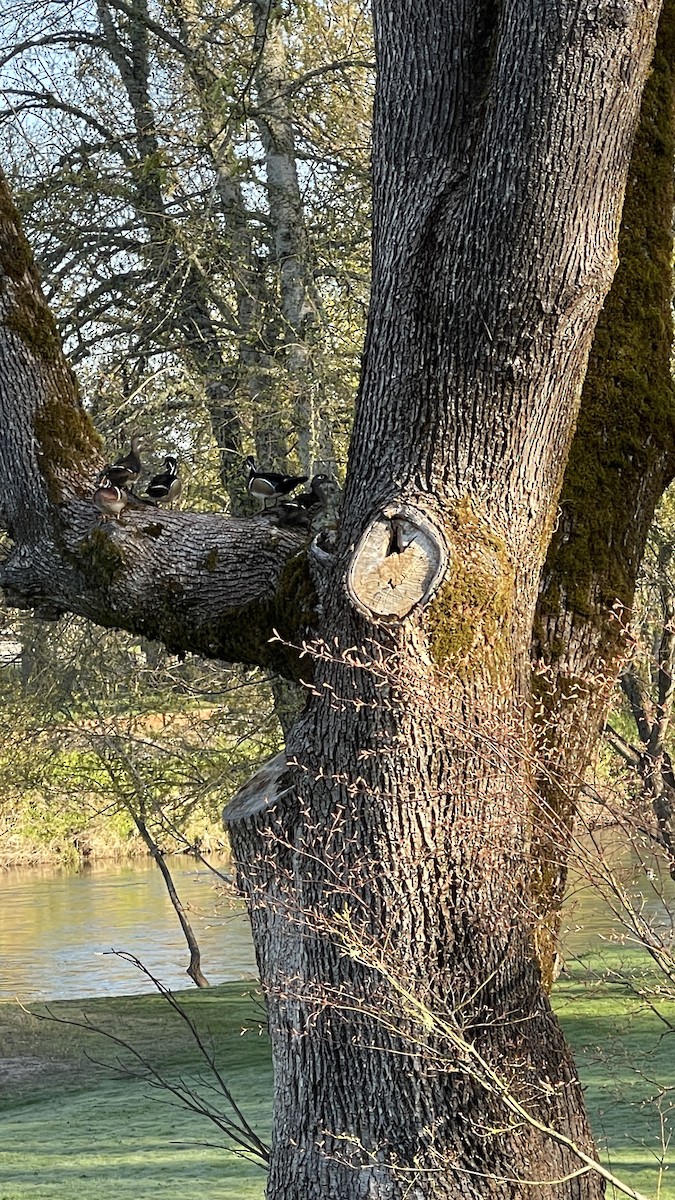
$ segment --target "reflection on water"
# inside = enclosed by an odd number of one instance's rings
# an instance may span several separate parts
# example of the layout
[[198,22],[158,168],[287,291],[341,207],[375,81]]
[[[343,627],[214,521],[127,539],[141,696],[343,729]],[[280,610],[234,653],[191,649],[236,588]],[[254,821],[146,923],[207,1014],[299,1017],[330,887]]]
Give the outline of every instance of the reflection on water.
[[[132,953],[171,989],[192,986],[184,971],[190,958],[159,872],[150,859],[119,865],[95,865],[83,871],[47,868],[16,868],[0,872],[0,998],[17,997],[23,1001],[151,991],[153,987],[134,967],[105,952],[112,948]],[[629,956],[637,942],[621,922],[614,879],[646,921],[671,945],[673,936],[671,913],[675,911],[675,885],[652,858],[643,865],[622,830],[608,830],[596,836],[596,845],[586,837],[576,845],[563,923],[563,954],[568,963],[591,955],[595,960],[603,949],[624,940]],[[188,909],[202,952],[203,971],[211,983],[255,978],[256,968],[248,923],[242,903],[219,891],[214,874],[187,857],[174,857],[170,862],[180,897]]]
[[[107,953],[112,948],[133,954],[171,989],[192,986],[185,972],[190,956],[158,869],[150,859],[130,863],[94,865],[82,871],[48,868],[12,868],[0,873],[0,998],[18,997],[22,1001],[150,991],[153,987],[135,967]],[[248,922],[243,904],[217,890],[217,877],[202,865],[182,856],[171,859],[172,874],[200,944],[203,971],[211,983],[254,977],[256,969]]]

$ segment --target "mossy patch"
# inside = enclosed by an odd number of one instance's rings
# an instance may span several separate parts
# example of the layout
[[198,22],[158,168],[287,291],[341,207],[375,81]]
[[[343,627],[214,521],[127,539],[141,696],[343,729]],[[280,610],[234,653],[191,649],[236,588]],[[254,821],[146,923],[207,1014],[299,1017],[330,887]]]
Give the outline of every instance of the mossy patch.
[[275,605],[282,626],[295,629],[312,627],[316,622],[317,598],[310,574],[307,555],[303,552],[289,559],[282,570],[275,594]]
[[101,527],[95,526],[86,537],[79,542],[78,549],[78,562],[94,577],[107,587],[111,586],[119,579],[125,568],[125,558],[123,553],[106,531]]
[[44,401],[37,409],[35,415],[35,431],[39,446],[38,454],[42,473],[53,501],[58,502],[61,498],[61,480],[79,476],[90,467],[93,471],[102,442],[89,418],[80,405],[74,375],[63,361],[63,388],[56,385],[49,388]]
[[[194,626],[180,583],[164,581],[163,588],[171,592],[170,600],[165,600],[157,607],[149,607],[138,631],[150,638],[163,642],[171,653],[180,653],[189,645],[190,651],[214,658],[232,659],[245,664],[269,667],[288,679],[308,681],[312,674],[311,658],[300,658],[301,642],[315,625],[317,600],[312,583],[305,551],[301,551],[287,562],[281,572],[276,588],[263,598],[234,608],[228,607],[221,613],[215,610],[209,621],[200,621],[198,631]],[[213,551],[209,551],[201,561],[207,571],[206,563]],[[270,637],[273,629],[279,637]]]
[[4,176],[0,176],[0,268],[5,279],[11,280],[11,285],[4,284],[3,288],[11,305],[6,318],[6,325],[15,332],[37,357],[50,362],[56,361],[61,351],[59,335],[52,315],[42,295],[32,253],[22,230],[20,216],[12,200]]
[[3,273],[15,282],[20,282],[29,270],[34,269],[34,260],[30,247],[21,230],[21,218],[11,196],[4,174],[0,170],[0,225],[2,232],[0,239],[0,267]]
[[48,362],[56,362],[61,350],[60,340],[54,319],[39,291],[32,287],[22,283],[14,285],[14,305],[7,314],[6,325],[17,335],[36,357]]
[[644,92],[639,125],[631,161],[619,243],[619,267],[597,325],[586,377],[576,433],[566,470],[560,502],[561,517],[550,547],[544,575],[547,585],[539,603],[539,625],[535,633],[535,655],[550,661],[557,657],[556,648],[546,645],[543,626],[549,614],[556,616],[562,603],[575,613],[605,624],[607,612],[618,598],[626,608],[631,605],[644,543],[656,504],[675,467],[675,390],[671,376],[671,343],[673,160],[675,149],[675,6],[668,2],[663,9],[653,67]]
[[33,357],[50,369],[45,381],[45,397],[35,412],[35,427],[40,465],[51,498],[55,503],[61,499],[61,485],[64,478],[73,478],[82,473],[82,468],[96,458],[101,442],[80,403],[76,378],[64,359],[56,324],[42,293],[32,254],[23,233],[18,212],[12,201],[5,179],[0,174],[0,266],[4,278],[0,279],[8,306],[5,324],[21,341]]
[[432,656],[437,666],[472,673],[489,662],[498,673],[511,661],[509,642],[514,586],[514,568],[504,542],[480,515],[475,512],[467,497],[457,504],[448,521],[446,531],[450,552],[449,574],[426,614]]

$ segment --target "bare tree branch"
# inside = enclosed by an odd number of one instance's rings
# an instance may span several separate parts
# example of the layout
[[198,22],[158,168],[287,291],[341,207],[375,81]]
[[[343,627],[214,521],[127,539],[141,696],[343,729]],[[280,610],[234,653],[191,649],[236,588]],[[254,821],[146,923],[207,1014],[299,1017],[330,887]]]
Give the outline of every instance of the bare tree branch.
[[628,742],[608,722],[605,726],[605,735],[607,740],[612,746],[629,765],[637,769],[641,766],[643,755],[633,746]]
[[65,46],[70,49],[83,45],[95,48],[100,48],[105,44],[99,35],[83,31],[71,31],[73,32],[49,34],[39,38],[27,39],[12,46],[8,53],[0,58],[0,69],[24,53],[28,50],[51,46]]

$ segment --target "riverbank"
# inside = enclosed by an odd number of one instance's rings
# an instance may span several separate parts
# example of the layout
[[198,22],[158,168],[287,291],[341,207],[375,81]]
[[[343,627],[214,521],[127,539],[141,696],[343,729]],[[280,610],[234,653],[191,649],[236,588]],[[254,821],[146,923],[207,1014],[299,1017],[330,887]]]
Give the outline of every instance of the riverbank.
[[[114,819],[85,822],[60,818],[56,829],[54,819],[33,813],[29,821],[19,819],[16,814],[5,814],[0,820],[0,871],[18,867],[48,866],[59,867],[83,867],[97,863],[122,862],[149,856],[149,851],[127,814],[116,814]],[[184,853],[187,845],[197,845],[204,854],[215,854],[222,858],[230,853],[229,842],[221,823],[199,816],[184,829],[185,842],[174,840],[168,848],[169,854]]]
[[[0,1200],[96,1200],[113,1194],[117,1200],[153,1200],[160,1193],[169,1200],[202,1200],[205,1193],[219,1200],[263,1200],[264,1175],[260,1168],[221,1148],[220,1134],[209,1122],[174,1105],[170,1096],[138,1077],[138,1062],[100,1035],[61,1023],[67,1020],[88,1021],[130,1044],[169,1081],[196,1081],[208,1072],[185,1022],[157,995],[53,1003],[48,1007],[56,1022],[36,1018],[46,1007],[32,1005],[32,1013],[10,1002],[0,1004],[0,1053],[6,1062],[0,1081]],[[668,1129],[670,1102],[668,1090],[675,1075],[675,1039],[663,1037],[664,1024],[631,991],[643,977],[631,966],[619,976],[615,959],[608,976],[579,963],[556,987],[554,1003],[575,1052],[602,1158],[628,1183],[651,1197],[671,1200],[675,1193],[666,1172],[660,1177],[661,1113]],[[270,1123],[272,1082],[269,1049],[260,994],[253,985],[230,983],[202,992],[177,993],[181,1004],[210,1047],[216,1047],[218,1066],[256,1132],[267,1139]],[[204,1094],[213,1102],[214,1094],[207,1087]]]

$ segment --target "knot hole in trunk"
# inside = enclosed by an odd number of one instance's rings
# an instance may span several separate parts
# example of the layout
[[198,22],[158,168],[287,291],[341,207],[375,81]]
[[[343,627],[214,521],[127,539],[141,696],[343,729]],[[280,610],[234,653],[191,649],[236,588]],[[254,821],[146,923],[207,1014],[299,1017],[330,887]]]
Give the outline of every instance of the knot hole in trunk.
[[381,510],[366,528],[354,551],[346,579],[347,594],[357,609],[372,620],[402,620],[415,607],[429,602],[445,574],[449,561],[448,547],[444,534],[426,514],[412,505],[391,505]]

